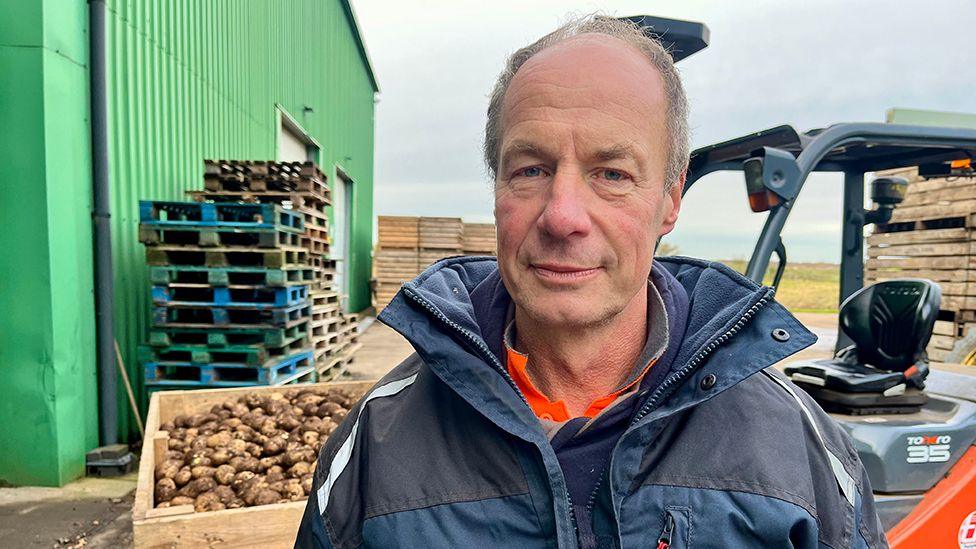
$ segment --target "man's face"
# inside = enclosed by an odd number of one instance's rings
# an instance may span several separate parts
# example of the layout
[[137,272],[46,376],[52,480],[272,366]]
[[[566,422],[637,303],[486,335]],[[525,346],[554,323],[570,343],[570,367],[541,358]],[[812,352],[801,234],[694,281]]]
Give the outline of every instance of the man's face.
[[498,256],[501,275],[516,304],[532,319],[552,325],[583,326],[609,321],[645,292],[656,238],[671,231],[678,216],[681,183],[667,193],[664,189],[668,147],[666,123],[667,100],[660,74],[636,49],[608,35],[581,35],[540,52],[523,65],[513,79],[503,102],[500,156],[495,185],[495,214],[498,231]]

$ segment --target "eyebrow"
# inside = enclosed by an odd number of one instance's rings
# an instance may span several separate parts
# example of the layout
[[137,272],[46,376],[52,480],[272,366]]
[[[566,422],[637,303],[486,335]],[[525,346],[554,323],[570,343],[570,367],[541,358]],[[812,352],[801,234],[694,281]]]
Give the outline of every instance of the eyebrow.
[[[518,155],[524,154],[538,158],[549,158],[553,156],[552,154],[541,147],[529,141],[521,140],[515,140],[506,146],[501,156],[499,167],[507,167],[512,158]],[[591,160],[599,162],[605,162],[613,160],[626,159],[636,159],[637,156],[636,151],[631,145],[623,144],[615,144],[597,151],[591,155]]]
[[552,156],[541,147],[531,142],[523,140],[515,140],[508,144],[502,152],[499,166],[503,168],[507,167],[511,161],[513,157],[524,154],[538,158],[548,158]]
[[615,144],[608,148],[599,150],[595,153],[592,156],[594,160],[602,162],[627,158],[636,158],[636,152],[632,146],[621,144]]

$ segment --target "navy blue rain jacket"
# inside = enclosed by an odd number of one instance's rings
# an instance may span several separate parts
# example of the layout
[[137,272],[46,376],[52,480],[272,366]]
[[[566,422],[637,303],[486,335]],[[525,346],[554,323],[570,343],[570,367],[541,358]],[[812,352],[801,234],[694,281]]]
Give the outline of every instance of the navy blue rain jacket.
[[[866,474],[847,435],[807,395],[769,367],[817,340],[763,288],[721,264],[686,258],[657,258],[653,266],[682,285],[689,296],[689,314],[684,336],[667,378],[646,398],[612,451],[604,477],[592,501],[586,546],[652,549],[665,541],[670,548],[815,547],[842,548],[886,547]],[[560,465],[544,432],[503,366],[502,335],[509,300],[493,258],[455,258],[439,262],[406,285],[379,317],[413,344],[416,353],[388,374],[357,404],[323,448],[295,547],[382,548],[580,547],[580,531]]]

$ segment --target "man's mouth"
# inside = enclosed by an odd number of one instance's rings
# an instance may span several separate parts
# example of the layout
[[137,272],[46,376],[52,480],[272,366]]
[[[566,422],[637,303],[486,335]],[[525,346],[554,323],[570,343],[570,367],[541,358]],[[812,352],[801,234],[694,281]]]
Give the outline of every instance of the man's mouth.
[[570,265],[550,263],[534,263],[529,266],[536,275],[545,280],[555,282],[574,282],[584,280],[596,275],[600,271],[601,267],[586,267]]

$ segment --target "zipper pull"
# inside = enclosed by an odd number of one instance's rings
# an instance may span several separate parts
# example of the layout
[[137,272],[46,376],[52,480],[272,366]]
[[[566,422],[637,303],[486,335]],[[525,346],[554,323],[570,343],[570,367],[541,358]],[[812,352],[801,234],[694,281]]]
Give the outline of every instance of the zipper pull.
[[655,549],[670,549],[670,545],[674,528],[674,520],[671,514],[667,512],[666,517],[665,526],[659,538],[657,548]]

